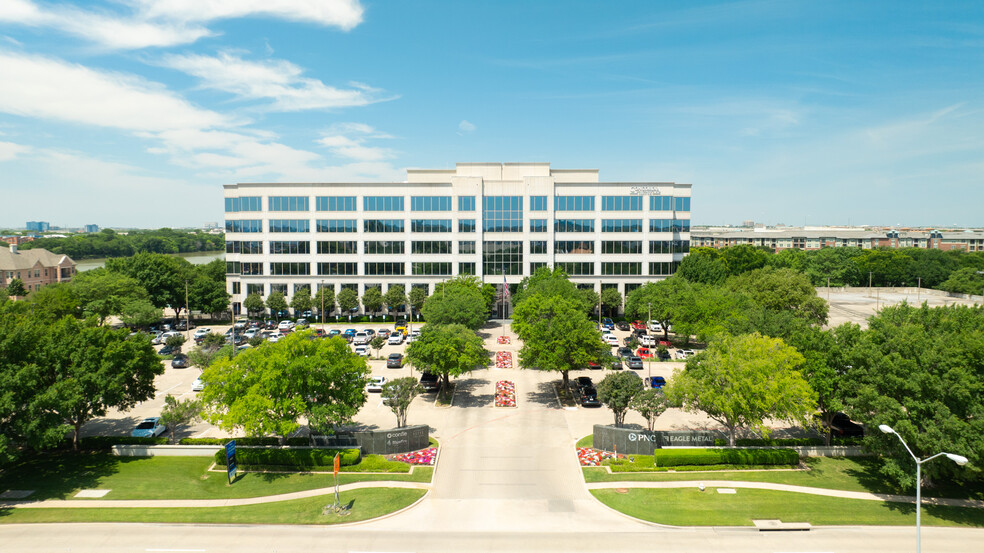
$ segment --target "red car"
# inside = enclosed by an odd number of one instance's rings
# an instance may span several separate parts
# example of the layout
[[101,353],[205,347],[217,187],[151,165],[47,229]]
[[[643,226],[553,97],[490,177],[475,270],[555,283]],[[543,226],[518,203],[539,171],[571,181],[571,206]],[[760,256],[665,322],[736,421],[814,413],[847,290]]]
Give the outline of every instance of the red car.
[[639,320],[635,320],[632,324],[633,328],[636,329],[641,330],[645,330],[646,328],[645,324],[641,321]]
[[637,350],[636,355],[642,358],[652,358],[656,357],[656,350],[644,347],[642,347]]

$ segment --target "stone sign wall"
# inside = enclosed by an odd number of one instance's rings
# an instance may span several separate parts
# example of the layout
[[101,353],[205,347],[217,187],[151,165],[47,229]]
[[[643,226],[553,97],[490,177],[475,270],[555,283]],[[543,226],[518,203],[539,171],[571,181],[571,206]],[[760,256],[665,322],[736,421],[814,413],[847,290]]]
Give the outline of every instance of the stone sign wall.
[[593,435],[593,448],[608,451],[617,451],[624,454],[638,454],[651,455],[655,449],[674,446],[681,447],[709,447],[714,446],[714,439],[720,437],[717,432],[691,431],[653,431],[628,429],[602,425],[595,425]]
[[428,447],[429,439],[429,427],[425,425],[417,425],[395,429],[346,433],[333,436],[315,436],[315,444],[332,447],[361,447],[363,454],[389,454],[404,453],[419,450]]

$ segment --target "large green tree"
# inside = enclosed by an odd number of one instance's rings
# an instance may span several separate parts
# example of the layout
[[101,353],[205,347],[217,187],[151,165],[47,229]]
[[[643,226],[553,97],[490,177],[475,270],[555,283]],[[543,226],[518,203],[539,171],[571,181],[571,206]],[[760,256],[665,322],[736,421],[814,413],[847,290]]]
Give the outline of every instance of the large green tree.
[[577,288],[562,267],[556,267],[552,269],[545,267],[540,267],[532,275],[522,280],[512,298],[513,305],[517,306],[526,299],[534,295],[554,296],[577,300],[580,309],[586,314],[593,313],[598,303],[597,294],[587,294]]
[[722,284],[728,275],[728,267],[719,250],[712,248],[694,248],[680,263],[676,275],[690,282],[711,285]]
[[791,269],[776,269],[769,266],[737,275],[728,279],[726,286],[729,290],[745,294],[762,307],[775,312],[791,312],[813,324],[821,325],[827,322],[828,305],[825,300],[817,296],[815,288],[806,276]]
[[439,325],[429,322],[421,328],[419,337],[408,345],[406,352],[407,360],[420,369],[427,370],[441,377],[442,387],[448,387],[451,377],[457,377],[470,371],[483,368],[488,365],[490,353],[484,348],[484,342],[472,329],[460,324]]
[[647,428],[650,432],[654,431],[656,419],[667,410],[667,400],[664,392],[660,389],[646,388],[633,395],[629,403],[629,408],[639,413],[647,421]]
[[365,360],[353,353],[344,340],[338,337],[320,340],[309,340],[310,332],[296,332],[275,343],[245,350],[230,359],[218,359],[201,376],[205,386],[200,396],[205,406],[205,418],[226,431],[241,430],[249,436],[287,436],[300,428],[300,417],[308,418],[313,430],[325,431],[352,418],[367,400],[365,389],[370,372]]
[[459,324],[474,330],[482,327],[487,320],[486,304],[482,292],[481,284],[476,277],[468,275],[460,275],[445,282],[439,283],[435,286],[435,291],[424,303],[422,310],[423,315],[428,324]]
[[109,316],[120,315],[126,305],[136,301],[150,301],[150,296],[138,280],[119,272],[110,271],[104,268],[99,268],[79,273],[75,276],[70,285],[78,299],[84,315],[95,315],[102,325]]
[[311,289],[305,286],[298,289],[296,289],[291,299],[290,306],[294,311],[295,316],[298,314],[312,309],[312,300],[310,290]]
[[409,295],[409,303],[414,313],[420,313],[428,296],[426,288],[415,286],[411,288]]
[[9,281],[6,288],[6,291],[9,296],[18,296],[18,297],[27,295],[27,291],[22,280],[18,278],[14,278]]
[[746,244],[738,245],[721,249],[721,257],[727,265],[729,275],[739,275],[765,266],[773,254],[768,248],[757,247]]
[[373,314],[381,310],[384,300],[381,292],[379,288],[374,286],[366,289],[361,298],[361,302],[366,312]]
[[420,385],[416,379],[412,377],[401,377],[385,383],[382,388],[383,403],[393,411],[397,419],[397,428],[401,428],[406,426],[407,412],[414,398],[421,393],[422,389]]
[[243,308],[245,308],[248,314],[255,316],[261,313],[266,309],[266,305],[262,297],[259,293],[252,293],[247,296],[243,302]]
[[321,286],[318,290],[314,297],[312,303],[314,307],[318,312],[320,319],[332,312],[335,307],[335,296],[334,289],[330,286]]
[[395,314],[399,310],[405,307],[408,301],[407,295],[404,286],[399,284],[393,284],[395,285],[390,285],[383,297],[384,304],[391,315]]
[[598,399],[613,411],[616,427],[621,427],[624,423],[624,417],[634,397],[643,391],[643,381],[636,375],[628,371],[610,373],[597,385]]
[[767,436],[771,432],[765,423],[765,419],[784,420],[807,426],[816,410],[815,394],[798,369],[804,362],[803,356],[781,340],[754,334],[734,336],[724,334],[711,341],[704,352],[688,360],[685,371],[676,371],[667,392],[688,410],[702,412],[726,428],[730,445],[735,446],[736,433],[739,428],[751,428]]
[[558,371],[562,374],[564,388],[568,385],[569,371],[584,368],[591,362],[598,362],[602,353],[610,348],[601,341],[600,333],[586,315],[576,298],[565,298],[560,296],[535,294],[528,297],[515,307],[512,328],[523,341],[518,360],[523,367],[549,371]]
[[641,319],[652,319],[660,322],[663,328],[664,338],[668,336],[668,328],[676,313],[683,312],[687,307],[686,302],[692,301],[694,293],[690,282],[678,276],[674,276],[655,282],[648,282],[629,293],[626,303],[626,317]]
[[359,300],[357,292],[351,288],[343,288],[337,295],[337,303],[339,308],[344,314],[349,315],[359,307]]
[[175,321],[180,317],[181,310],[185,307],[186,283],[194,278],[194,268],[187,260],[169,255],[156,253],[139,253],[127,258],[108,259],[105,266],[108,271],[125,275],[137,280],[150,296],[150,300],[157,308],[171,307],[175,312]]
[[600,296],[601,304],[607,309],[610,316],[614,316],[622,305],[623,297],[616,287],[610,287],[602,290]]
[[282,292],[278,291],[272,291],[266,299],[266,305],[270,310],[273,317],[278,317],[280,313],[287,310],[288,304]]
[[946,280],[939,285],[940,289],[950,292],[960,293],[974,295],[980,295],[984,294],[984,271],[968,267],[959,269],[950,274]]

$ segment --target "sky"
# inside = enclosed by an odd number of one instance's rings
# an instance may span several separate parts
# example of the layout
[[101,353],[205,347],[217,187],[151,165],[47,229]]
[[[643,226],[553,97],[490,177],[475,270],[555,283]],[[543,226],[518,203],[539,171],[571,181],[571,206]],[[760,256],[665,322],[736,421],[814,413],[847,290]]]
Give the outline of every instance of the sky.
[[76,1],[0,0],[0,228],[21,228],[31,219],[63,227],[195,227],[223,220],[222,184],[241,182],[405,181],[405,168],[453,168],[456,162],[550,162],[554,168],[599,168],[601,181],[693,183],[692,225],[738,224],[745,220],[792,225],[984,226],[984,2],[884,1],[565,1],[149,0]]

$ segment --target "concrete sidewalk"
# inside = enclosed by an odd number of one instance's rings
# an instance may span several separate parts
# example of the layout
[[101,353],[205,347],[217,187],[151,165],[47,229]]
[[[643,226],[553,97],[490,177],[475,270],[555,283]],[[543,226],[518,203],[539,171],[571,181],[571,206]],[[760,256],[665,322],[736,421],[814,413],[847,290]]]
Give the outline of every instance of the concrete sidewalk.
[[[905,503],[916,503],[916,498],[912,496],[889,494],[883,494],[819,488],[763,482],[733,481],[702,480],[695,481],[640,482],[636,481],[608,482],[590,483],[586,484],[589,490],[598,489],[623,488],[660,488],[664,489],[679,488],[696,488],[701,484],[708,488],[738,488],[771,490],[842,498]],[[922,504],[932,505],[977,508],[984,508],[984,501],[980,500],[940,498],[930,498],[922,497]]]

